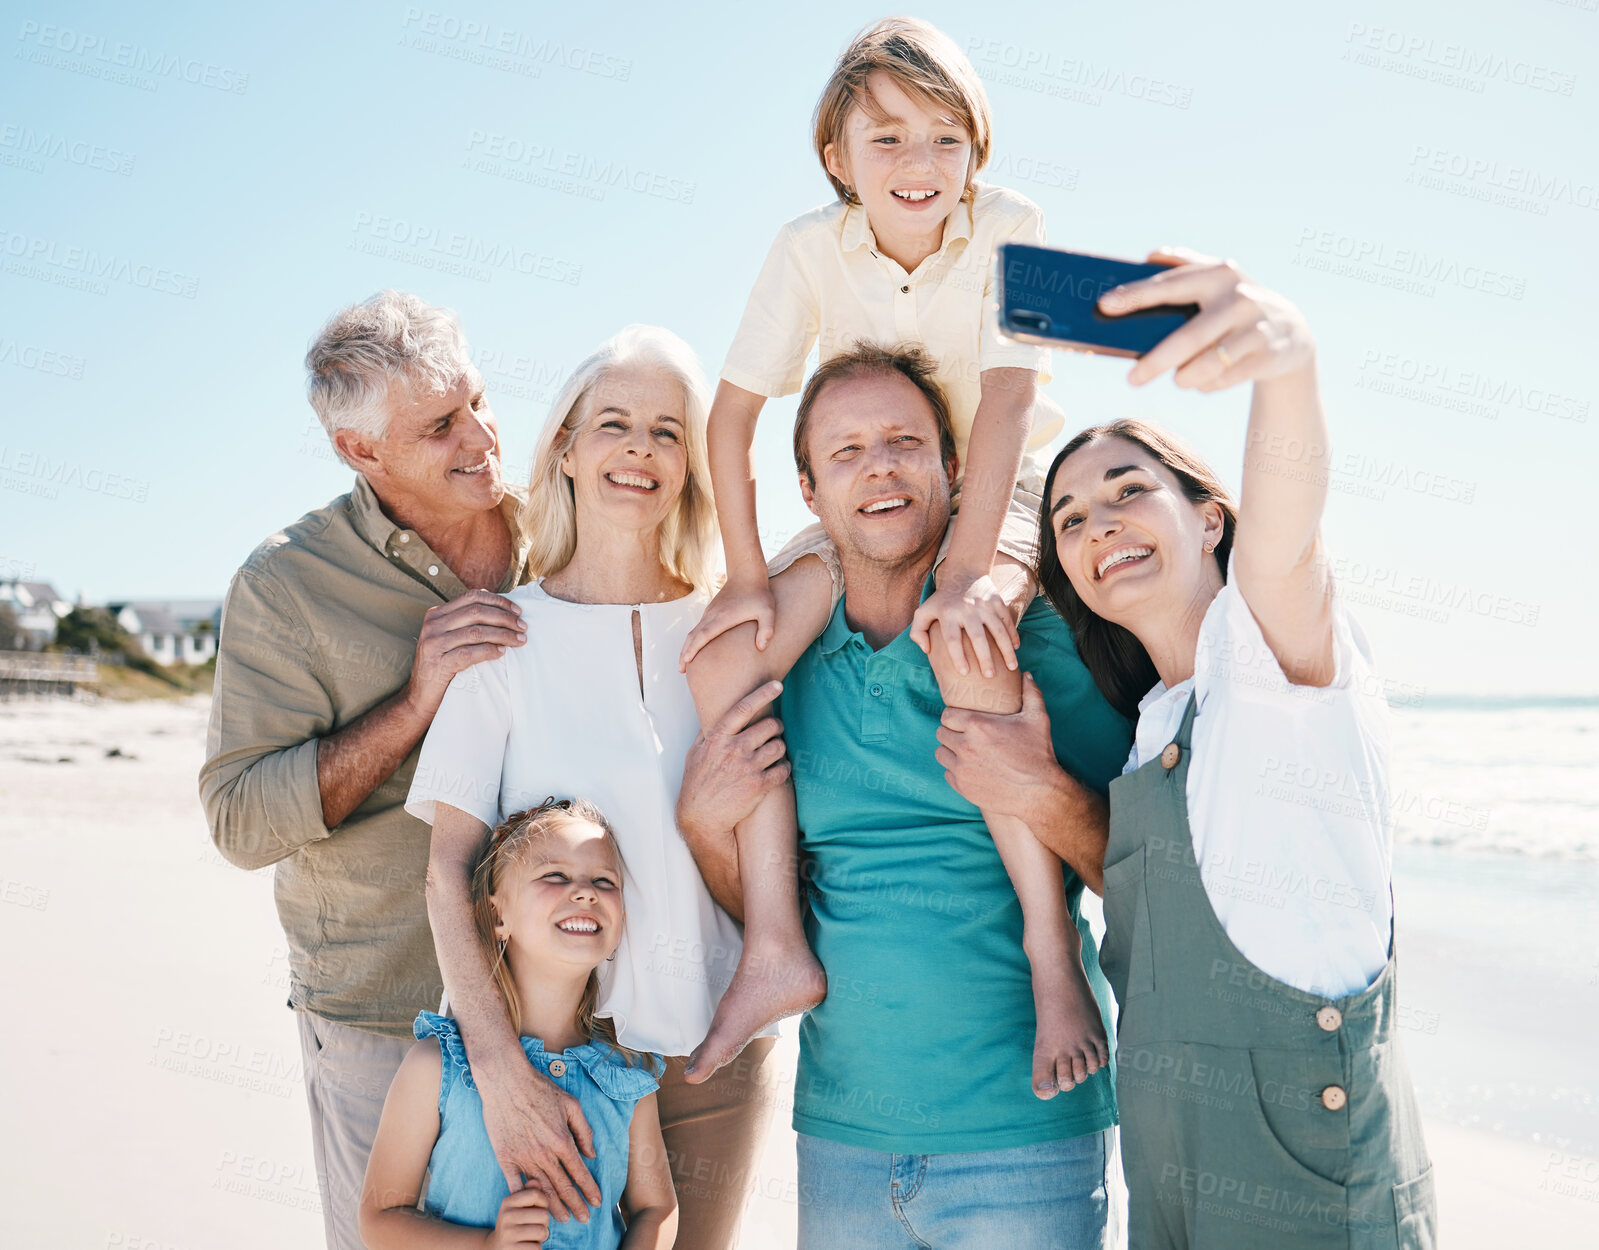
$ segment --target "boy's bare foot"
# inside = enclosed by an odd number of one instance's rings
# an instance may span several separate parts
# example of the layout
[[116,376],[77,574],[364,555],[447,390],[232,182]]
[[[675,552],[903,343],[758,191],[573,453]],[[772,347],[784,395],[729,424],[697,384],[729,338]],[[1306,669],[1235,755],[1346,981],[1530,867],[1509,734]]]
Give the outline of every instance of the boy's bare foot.
[[826,995],[827,979],[823,969],[801,936],[797,946],[773,944],[769,952],[746,945],[728,990],[723,994],[705,1040],[691,1053],[684,1078],[693,1085],[704,1081],[737,1056],[747,1043],[765,1028],[781,1019],[806,1011],[820,1003]]
[[1042,960],[1034,962],[1032,978],[1037,1022],[1032,1077],[1035,1096],[1047,1100],[1085,1080],[1109,1063],[1108,1041],[1099,1009],[1077,955],[1061,950],[1052,963]]

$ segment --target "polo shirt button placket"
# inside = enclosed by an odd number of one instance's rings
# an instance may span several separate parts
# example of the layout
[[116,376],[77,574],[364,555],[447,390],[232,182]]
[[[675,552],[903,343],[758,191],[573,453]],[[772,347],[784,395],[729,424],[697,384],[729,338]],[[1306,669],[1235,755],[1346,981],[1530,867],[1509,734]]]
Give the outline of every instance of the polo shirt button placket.
[[866,699],[863,704],[862,723],[863,738],[880,739],[889,735],[892,730],[892,718],[893,702],[888,684],[878,678],[883,662],[880,657],[874,656],[867,668]]
[[896,331],[903,338],[910,339],[919,337],[917,323],[915,295],[911,284],[907,282],[899,286],[898,294],[894,298]]

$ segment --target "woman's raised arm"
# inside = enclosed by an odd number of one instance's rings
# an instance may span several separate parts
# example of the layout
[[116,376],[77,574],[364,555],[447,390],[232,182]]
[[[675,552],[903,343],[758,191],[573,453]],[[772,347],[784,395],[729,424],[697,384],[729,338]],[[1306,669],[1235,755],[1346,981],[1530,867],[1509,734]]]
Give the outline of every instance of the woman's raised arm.
[[1253,381],[1238,521],[1232,556],[1233,576],[1284,673],[1294,684],[1320,686],[1333,680],[1331,581],[1321,549],[1320,524],[1326,498],[1330,452],[1315,367],[1315,343],[1301,312],[1286,299],[1250,280],[1236,265],[1175,247],[1150,253],[1149,262],[1174,265],[1170,270],[1111,291],[1100,301],[1104,313],[1116,315],[1159,304],[1198,303],[1200,312],[1145,355],[1128,375],[1133,385],[1143,385],[1171,368],[1176,386],[1211,392]]

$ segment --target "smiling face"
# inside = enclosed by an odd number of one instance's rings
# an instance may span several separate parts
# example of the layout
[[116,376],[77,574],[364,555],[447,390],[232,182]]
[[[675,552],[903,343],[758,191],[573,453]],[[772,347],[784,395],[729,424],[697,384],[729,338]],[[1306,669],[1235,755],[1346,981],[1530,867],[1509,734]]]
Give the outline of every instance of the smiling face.
[[799,478],[803,497],[843,556],[895,567],[937,547],[948,524],[955,463],[942,461],[937,421],[930,403],[912,380],[897,372],[854,374],[828,383],[814,399],[805,430],[812,478]]
[[1186,611],[1218,577],[1215,558],[1204,550],[1205,544],[1220,544],[1223,533],[1223,512],[1215,502],[1190,502],[1177,476],[1146,448],[1126,438],[1098,437],[1067,457],[1056,471],[1047,503],[1056,556],[1073,589],[1091,612],[1143,636],[1150,624]]
[[424,513],[441,521],[451,521],[498,505],[505,495],[496,422],[484,392],[482,378],[471,368],[447,394],[414,397],[402,382],[391,382],[387,396],[388,426],[382,439],[368,439],[349,430],[338,430],[335,441],[361,472],[367,476],[385,503],[410,514]]
[[965,126],[933,103],[910,94],[890,75],[880,70],[870,74],[866,82],[879,117],[857,106],[845,118],[841,141],[826,145],[823,158],[830,173],[854,190],[879,237],[937,237],[965,191],[971,174],[972,143]]
[[684,441],[687,428],[686,404],[682,384],[668,373],[645,366],[614,367],[602,375],[581,407],[580,425],[560,464],[563,472],[572,480],[579,528],[606,524],[633,530],[656,530],[678,504],[686,479],[688,463]]
[[548,968],[561,965],[590,970],[614,953],[621,939],[623,918],[622,877],[612,841],[600,827],[579,816],[554,819],[513,862],[500,869],[499,887],[491,897],[495,915],[494,936],[505,943],[513,970],[524,960],[535,961],[521,966]]

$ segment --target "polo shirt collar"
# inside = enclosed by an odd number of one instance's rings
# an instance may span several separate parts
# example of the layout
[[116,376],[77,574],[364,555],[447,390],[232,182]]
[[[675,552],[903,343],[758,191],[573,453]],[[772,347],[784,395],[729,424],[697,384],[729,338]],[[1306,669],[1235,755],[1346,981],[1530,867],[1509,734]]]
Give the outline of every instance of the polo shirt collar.
[[[842,596],[818,641],[821,654],[826,657],[840,650],[857,639],[860,645],[870,650],[863,633],[852,628],[847,621],[845,611],[845,600]],[[925,662],[927,656],[910,640],[908,627],[876,653],[910,661],[919,660]],[[922,588],[921,601],[925,602],[935,588],[934,575],[930,572]]]
[[[864,247],[875,250],[876,242],[865,209],[859,204],[847,206],[842,223],[840,244],[843,251],[848,252]],[[943,241],[939,250],[940,254],[957,240],[971,240],[973,233],[971,205],[963,199],[946,221]]]

